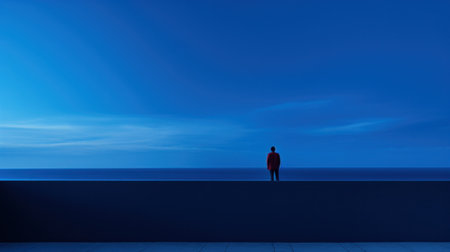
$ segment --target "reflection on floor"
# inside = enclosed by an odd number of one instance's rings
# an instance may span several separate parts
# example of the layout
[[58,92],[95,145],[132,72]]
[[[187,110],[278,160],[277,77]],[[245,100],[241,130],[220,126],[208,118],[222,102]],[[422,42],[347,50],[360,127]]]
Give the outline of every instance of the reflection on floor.
[[450,251],[450,243],[416,242],[380,243],[239,243],[232,242],[230,243],[215,243],[175,242],[150,242],[100,243],[85,243],[82,242],[78,243],[0,243],[0,251],[21,251],[25,252],[30,251],[40,251],[44,252],[61,251],[87,252],[108,251],[137,251],[141,252],[148,251],[174,251],[178,252],[191,251],[195,252],[222,251],[227,251],[231,252],[236,251],[284,251],[288,252],[297,251],[332,251],[353,252],[364,251],[368,252],[381,251],[385,252],[394,251],[420,252],[431,251]]

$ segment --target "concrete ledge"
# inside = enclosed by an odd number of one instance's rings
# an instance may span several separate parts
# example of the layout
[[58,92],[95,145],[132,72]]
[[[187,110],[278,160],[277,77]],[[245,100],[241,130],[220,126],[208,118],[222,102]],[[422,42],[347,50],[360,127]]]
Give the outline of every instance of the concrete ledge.
[[262,182],[193,182],[117,181],[0,181],[1,241],[13,242],[68,241],[102,242],[113,241],[193,241],[316,242],[435,241],[450,241],[450,182],[282,182],[278,183]]

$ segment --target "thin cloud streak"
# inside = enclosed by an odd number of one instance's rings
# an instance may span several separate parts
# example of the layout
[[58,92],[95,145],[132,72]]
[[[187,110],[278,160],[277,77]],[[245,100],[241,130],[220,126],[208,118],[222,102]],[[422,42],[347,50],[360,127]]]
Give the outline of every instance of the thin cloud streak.
[[16,123],[14,124],[0,124],[0,129],[22,129],[41,130],[71,130],[76,129],[79,127],[72,125],[48,125],[32,124]]
[[185,149],[196,150],[202,149],[207,150],[214,149],[214,146],[231,141],[245,134],[246,130],[238,125],[227,122],[210,120],[183,120],[174,118],[170,119],[155,118],[146,120],[135,120],[128,118],[115,118],[102,120],[85,118],[84,120],[70,123],[66,122],[54,122],[54,120],[42,119],[39,124],[11,123],[0,125],[0,147],[9,148],[70,148],[90,150],[109,150],[113,149],[124,150],[181,150]]
[[269,106],[256,109],[256,112],[277,111],[281,110],[300,109],[311,109],[323,107],[333,102],[332,100],[311,100],[309,101],[301,101],[282,103]]
[[347,134],[358,134],[363,133],[383,130],[392,125],[393,121],[398,121],[398,119],[386,118],[382,118],[384,119],[379,119],[369,120],[351,123],[343,125],[339,125],[335,126],[318,128],[309,132],[316,134],[330,135]]

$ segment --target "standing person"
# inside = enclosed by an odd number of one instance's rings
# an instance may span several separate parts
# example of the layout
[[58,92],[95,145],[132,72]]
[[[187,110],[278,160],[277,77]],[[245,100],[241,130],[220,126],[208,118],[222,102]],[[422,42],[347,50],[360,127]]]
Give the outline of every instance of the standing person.
[[280,156],[279,154],[275,152],[275,148],[273,145],[271,148],[271,152],[268,154],[267,159],[267,169],[270,171],[271,181],[274,181],[274,172],[276,176],[276,180],[279,181],[279,172],[280,162],[281,164]]

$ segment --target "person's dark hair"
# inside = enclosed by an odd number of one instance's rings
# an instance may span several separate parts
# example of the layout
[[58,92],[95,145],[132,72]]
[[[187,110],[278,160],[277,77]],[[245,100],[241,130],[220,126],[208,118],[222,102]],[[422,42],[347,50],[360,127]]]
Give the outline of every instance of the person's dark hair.
[[275,146],[272,146],[271,148],[271,152],[272,150],[274,153],[275,149]]

